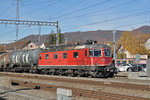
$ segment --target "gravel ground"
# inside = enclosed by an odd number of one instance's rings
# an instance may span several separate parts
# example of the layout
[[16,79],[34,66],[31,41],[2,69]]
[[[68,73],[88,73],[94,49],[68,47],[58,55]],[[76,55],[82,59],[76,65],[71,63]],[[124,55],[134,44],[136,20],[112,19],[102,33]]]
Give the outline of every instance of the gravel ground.
[[[10,79],[9,77],[0,77],[0,82],[0,83],[4,83],[3,84],[4,85],[0,84],[0,100],[57,100],[57,96],[56,93],[54,93],[50,91],[38,90],[27,88],[28,87],[14,86],[9,84],[9,86],[7,80],[6,81],[1,81],[1,80],[6,79]],[[95,99],[80,97],[74,97],[73,95],[72,100],[97,100]],[[32,80],[19,78],[12,78],[11,76],[11,79],[29,81],[35,82],[33,81],[37,82],[36,80]],[[38,83],[47,83],[55,85],[56,84],[52,82],[42,81],[38,81]],[[58,84],[56,85],[62,85],[60,84],[62,83]],[[5,82],[7,83],[5,84],[4,82]]]
[[[89,85],[79,84],[73,83],[71,84],[66,82],[62,82],[50,81],[38,80],[38,82],[37,81],[37,79],[33,80],[34,79],[26,79],[26,80],[34,82],[38,83],[48,84],[50,84],[60,86],[64,86],[77,88],[86,89],[98,91],[113,93],[125,95],[127,95],[141,97],[150,98],[150,91],[135,90],[130,89],[118,88],[109,87],[103,86],[95,86]],[[17,78],[19,80],[21,80],[21,78]],[[16,78],[12,78],[15,79],[16,79]],[[78,98],[77,100],[79,100]]]
[[[113,93],[127,95],[141,97],[150,98],[150,91],[133,90],[131,89],[116,88],[103,86],[94,86],[90,85],[78,84],[72,83],[72,84],[65,82],[48,81],[40,80],[37,81],[37,79],[31,79],[25,78],[27,79],[17,78],[12,78],[10,79],[20,80],[36,82],[46,84],[50,84],[60,86],[64,86],[77,88],[93,90],[98,91]],[[7,100],[20,100],[21,99],[16,99],[15,97],[20,98],[23,100],[49,100],[54,99],[56,100],[56,94],[49,91],[39,90],[21,90],[21,91],[5,93],[4,95],[3,93],[1,97],[7,98]],[[150,87],[150,81],[148,80],[140,80],[118,79],[112,78],[108,79],[90,78],[86,78],[82,77],[78,78],[79,77],[74,77],[56,76],[50,76],[46,75],[46,77],[55,77],[73,79],[91,80],[96,81],[103,81],[107,83],[112,82],[127,83],[138,84],[149,85]],[[79,97],[73,97],[74,100],[92,100],[94,99]],[[13,89],[17,88],[21,88],[23,87],[14,86],[10,86],[12,90]],[[2,93],[4,91],[0,86],[0,92],[2,89]],[[24,75],[23,73],[22,76]],[[36,74],[31,74],[34,75]],[[44,75],[39,75],[42,76]]]
[[[27,89],[19,86],[2,87],[1,85],[0,90],[0,94],[1,92],[0,97],[1,97],[7,100],[56,100],[56,94],[49,91],[38,90],[34,90],[30,89],[24,90],[23,89]],[[21,89],[23,90],[17,91],[13,91],[17,89]]]
[[[8,88],[9,87],[4,87],[0,86],[0,100],[57,100],[57,96],[56,93],[54,93],[49,91],[39,90],[24,90],[13,92],[9,92],[12,90],[19,89],[23,89],[23,87],[17,86],[12,86]],[[95,99],[90,98],[78,97],[72,97],[72,100],[97,100]],[[2,92],[7,92],[5,93]],[[1,94],[2,93],[4,94]]]

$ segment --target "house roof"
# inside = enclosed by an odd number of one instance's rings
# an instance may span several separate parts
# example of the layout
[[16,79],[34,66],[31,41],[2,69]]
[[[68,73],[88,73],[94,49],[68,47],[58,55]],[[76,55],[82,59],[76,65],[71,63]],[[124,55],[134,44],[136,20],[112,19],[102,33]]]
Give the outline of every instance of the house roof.
[[26,46],[30,43],[32,42],[28,40],[29,41],[19,41],[6,45],[6,50],[20,49],[24,48]]

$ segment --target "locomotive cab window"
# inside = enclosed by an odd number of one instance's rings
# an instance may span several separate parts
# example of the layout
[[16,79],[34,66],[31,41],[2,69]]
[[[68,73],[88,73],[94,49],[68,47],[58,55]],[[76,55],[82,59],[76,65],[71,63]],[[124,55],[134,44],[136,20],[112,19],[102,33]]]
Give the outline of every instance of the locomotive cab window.
[[63,53],[63,58],[67,58],[67,53]]
[[49,59],[49,54],[46,54],[45,57],[45,59]]
[[89,56],[92,57],[93,55],[93,50],[91,49],[89,49]]
[[110,57],[111,56],[111,52],[110,49],[104,49],[105,58],[106,57]]
[[73,55],[74,58],[78,58],[78,52],[74,52]]
[[94,49],[94,57],[101,57],[101,49]]
[[53,58],[54,56],[54,59],[57,59],[57,54],[54,54]]

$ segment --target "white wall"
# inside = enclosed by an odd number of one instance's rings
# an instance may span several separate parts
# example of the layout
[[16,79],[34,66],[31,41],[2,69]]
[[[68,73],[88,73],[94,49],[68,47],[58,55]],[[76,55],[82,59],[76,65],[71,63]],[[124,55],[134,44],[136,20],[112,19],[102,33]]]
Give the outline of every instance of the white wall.
[[26,46],[22,49],[34,49],[39,48],[32,42],[30,43]]

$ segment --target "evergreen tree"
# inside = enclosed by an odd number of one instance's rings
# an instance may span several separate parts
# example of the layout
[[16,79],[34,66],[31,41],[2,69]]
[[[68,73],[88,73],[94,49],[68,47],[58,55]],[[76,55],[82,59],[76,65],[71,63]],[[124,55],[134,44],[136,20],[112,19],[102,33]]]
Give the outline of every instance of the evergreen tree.
[[[53,45],[56,44],[56,38],[57,40],[56,36],[56,32],[55,34],[53,30],[52,29],[51,34],[48,35],[48,43],[49,45]],[[59,43],[63,43],[63,34],[61,34],[61,30],[59,28]]]
[[59,27],[59,43],[63,43],[64,41],[63,42],[64,38],[62,33],[61,35],[61,29]]

